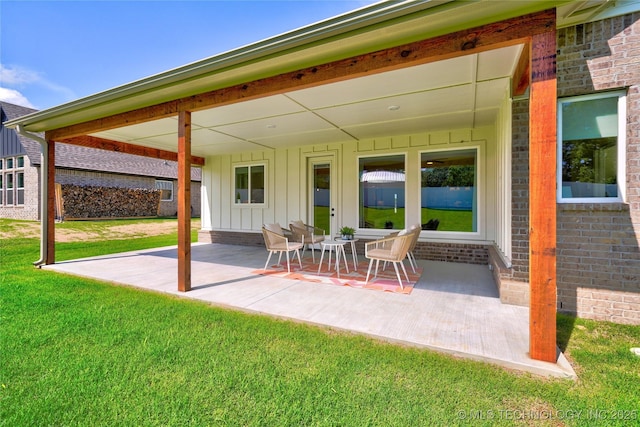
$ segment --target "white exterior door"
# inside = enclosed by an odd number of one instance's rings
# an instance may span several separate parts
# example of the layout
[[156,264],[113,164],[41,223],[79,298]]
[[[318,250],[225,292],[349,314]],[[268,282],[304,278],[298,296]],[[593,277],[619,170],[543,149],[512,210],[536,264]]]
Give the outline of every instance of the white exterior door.
[[337,232],[336,197],[335,185],[334,156],[323,156],[321,157],[310,157],[308,160],[308,223],[325,230],[326,235],[332,236]]

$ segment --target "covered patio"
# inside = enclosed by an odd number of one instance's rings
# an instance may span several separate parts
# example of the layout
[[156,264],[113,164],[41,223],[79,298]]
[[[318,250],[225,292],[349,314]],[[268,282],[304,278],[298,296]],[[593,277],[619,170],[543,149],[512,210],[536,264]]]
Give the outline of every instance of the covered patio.
[[424,272],[410,295],[257,275],[254,271],[263,267],[267,254],[264,248],[247,246],[194,243],[192,247],[191,292],[178,292],[176,285],[178,247],[159,248],[56,263],[43,267],[51,270],[206,302],[219,306],[288,319],[365,335],[386,341],[433,350],[544,376],[575,378],[575,372],[560,352],[557,364],[529,358],[529,308],[501,303],[490,271],[486,266],[418,260]]
[[[39,266],[55,264],[54,190],[56,143],[66,143],[177,161],[178,249],[161,256],[128,255],[110,265],[85,267],[86,261],[49,266],[53,269],[83,268],[93,274],[105,269],[105,279],[140,286],[148,279],[156,287],[166,282],[168,292],[297,319],[290,302],[293,297],[312,307],[329,307],[319,318],[305,318],[318,310],[301,309],[303,320],[443,349],[453,353],[468,353],[487,360],[501,360],[498,354],[509,353],[553,363],[557,361],[556,330],[556,205],[547,201],[556,188],[556,29],[558,25],[555,2],[423,1],[383,2],[70,103],[6,123],[42,145],[42,239]],[[218,283],[211,282],[212,261],[233,251],[203,257],[196,253],[190,237],[190,167],[196,165],[203,167],[201,235],[219,243],[252,237],[263,224],[300,219],[315,225],[315,167],[323,166],[334,189],[326,211],[331,236],[343,225],[359,225],[359,237],[373,240],[386,234],[386,223],[398,230],[422,222],[422,161],[444,161],[428,156],[470,148],[475,154],[473,188],[478,187],[476,225],[471,231],[423,230],[420,242],[440,242],[465,252],[467,244],[496,245],[509,263],[512,258],[512,196],[522,190],[512,187],[513,100],[527,99],[527,212],[519,214],[527,223],[525,256],[530,307],[517,319],[499,319],[500,309],[489,309],[479,318],[465,319],[484,306],[467,298],[487,298],[468,292],[445,292],[437,304],[413,308],[411,318],[401,319],[407,299],[398,298],[398,306],[389,312],[389,301],[375,301],[386,310],[376,310],[372,303],[359,314],[334,308],[336,291],[356,295],[349,307],[363,307],[362,292],[332,289],[324,303],[307,294],[309,286],[287,283],[274,293],[275,281],[249,275],[239,266],[215,265]],[[400,206],[400,221],[386,221],[372,228],[359,214],[364,207],[357,183],[359,171],[373,159],[382,159],[385,166],[397,165],[408,173],[399,201],[406,190],[407,207]],[[421,335],[458,341],[452,348],[416,338]],[[239,281],[247,301],[236,295],[229,301],[216,295],[238,293]],[[494,341],[498,338],[519,343],[516,350]],[[239,177],[254,175],[258,178],[252,186]],[[374,312],[387,314],[373,327]],[[448,317],[427,319],[425,313],[444,314]],[[487,329],[459,332],[467,325]],[[247,199],[248,190],[257,190],[258,197]],[[427,272],[423,278],[440,283],[433,275]],[[470,352],[466,347],[472,343],[481,350]],[[421,299],[417,288],[409,299]],[[163,262],[169,255],[178,263]]]

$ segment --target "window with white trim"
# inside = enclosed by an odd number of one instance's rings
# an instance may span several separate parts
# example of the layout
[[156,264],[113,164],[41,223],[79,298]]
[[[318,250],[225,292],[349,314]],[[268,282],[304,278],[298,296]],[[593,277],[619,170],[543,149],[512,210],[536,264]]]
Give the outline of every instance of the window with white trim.
[[234,167],[234,180],[235,184],[234,193],[234,202],[236,205],[253,204],[265,204],[265,183],[266,185],[265,172],[266,167],[263,163],[259,165],[246,165]]
[[421,223],[426,230],[439,231],[468,232],[478,232],[478,184],[477,168],[478,148],[473,148],[421,153]]
[[625,175],[626,121],[626,97],[624,92],[611,92],[560,99],[558,103],[558,187],[557,202],[574,203],[615,202],[623,201],[626,179]]
[[161,191],[161,201],[173,201],[173,187],[174,189],[173,181],[163,180],[155,180],[155,188]]
[[405,229],[405,154],[370,157],[363,157],[359,159],[359,227],[377,229]]
[[14,203],[14,177],[13,173],[6,173],[5,176],[5,191],[6,193],[5,198],[6,196],[5,204],[8,205],[13,205]]
[[24,172],[22,171],[17,171],[15,175],[16,175],[16,205],[24,205]]

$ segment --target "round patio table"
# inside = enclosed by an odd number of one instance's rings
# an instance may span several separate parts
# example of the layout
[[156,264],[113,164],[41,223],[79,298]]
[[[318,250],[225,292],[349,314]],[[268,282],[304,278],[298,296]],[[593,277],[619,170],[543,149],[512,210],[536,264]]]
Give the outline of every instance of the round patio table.
[[351,247],[352,259],[353,259],[354,271],[357,271],[358,255],[357,257],[356,247],[355,243],[360,239],[348,239],[336,238],[336,241],[340,241],[346,243],[350,243]]
[[344,262],[344,265],[347,273],[349,273],[348,265],[346,259],[346,254],[344,249],[344,245],[348,242],[344,240],[326,240],[321,242],[322,247],[322,251],[318,269],[318,274],[320,273],[325,252],[325,250],[329,249],[328,266],[328,271],[330,271],[332,263],[331,260],[332,256],[331,253],[335,250],[336,254],[335,267],[337,274],[338,278],[340,277],[339,266],[341,255]]

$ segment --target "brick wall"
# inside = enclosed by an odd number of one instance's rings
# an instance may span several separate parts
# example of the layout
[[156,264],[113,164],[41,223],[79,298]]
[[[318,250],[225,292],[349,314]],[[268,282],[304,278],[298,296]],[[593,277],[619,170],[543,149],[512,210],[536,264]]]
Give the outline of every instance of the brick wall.
[[512,235],[512,251],[513,279],[528,282],[529,272],[529,240],[528,236],[529,220],[529,106],[528,100],[513,101],[512,108]]
[[229,244],[247,246],[260,246],[264,247],[264,241],[262,233],[258,232],[254,233],[246,232],[221,231],[213,230],[215,231],[200,230],[198,233],[198,242],[209,243]]
[[[488,248],[486,245],[474,244],[435,243],[426,242],[418,242],[414,250],[414,255],[419,259],[486,265],[489,263]],[[261,233],[253,233],[216,230],[212,231],[200,230],[198,236],[198,242],[211,243],[229,244],[251,246],[264,246],[264,241]],[[372,240],[360,239],[356,243],[356,252],[362,256],[365,252],[365,243]],[[347,245],[345,250],[350,251],[350,245]]]
[[558,231],[557,273],[558,277],[558,308],[584,317],[621,323],[640,324],[640,77],[640,12],[623,16],[558,30],[558,96],[563,97],[616,89],[628,88],[627,109],[627,204],[559,204],[557,217]]
[[638,248],[639,224],[631,222],[629,205],[614,203],[612,204],[559,204],[558,209],[558,257],[557,261],[558,283],[558,305],[559,310],[577,314],[581,317],[613,321],[619,323],[640,323],[640,252]]
[[[640,14],[636,13],[558,30],[558,96],[563,97],[586,94],[607,90],[627,88],[627,182],[627,203],[581,204],[559,204],[557,215],[557,271],[558,309],[587,318],[640,325],[640,70]],[[528,217],[528,103],[525,99],[513,102],[513,266],[511,270],[494,274],[506,284],[517,286],[514,280],[522,284],[528,281],[528,246],[527,239]],[[528,300],[526,296],[517,303]],[[527,290],[522,285],[518,290]]]

